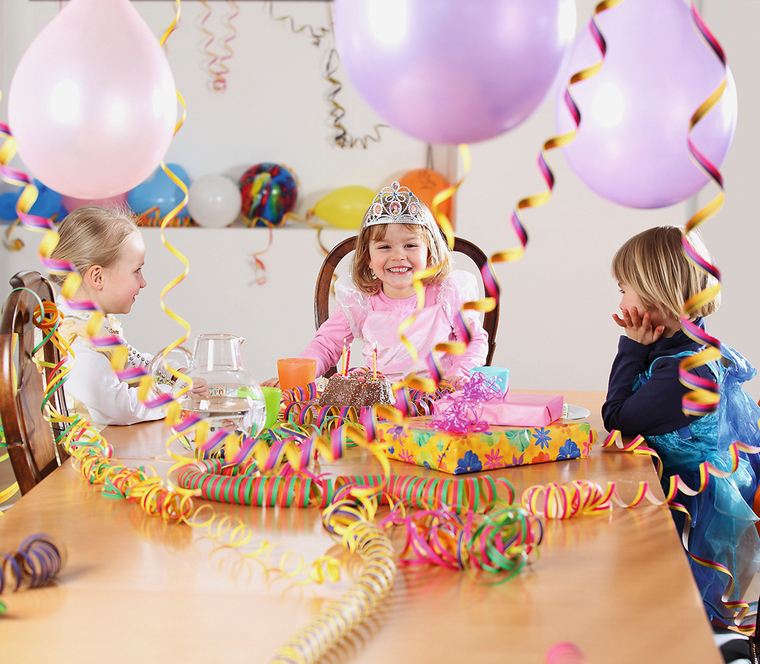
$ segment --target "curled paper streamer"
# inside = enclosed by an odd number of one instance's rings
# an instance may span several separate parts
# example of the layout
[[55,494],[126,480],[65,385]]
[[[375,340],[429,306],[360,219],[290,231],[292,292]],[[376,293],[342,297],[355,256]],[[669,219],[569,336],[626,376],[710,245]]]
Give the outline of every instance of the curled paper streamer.
[[267,4],[267,8],[270,18],[276,21],[285,23],[293,34],[299,34],[308,35],[311,39],[314,46],[319,47],[323,39],[332,33],[331,27],[320,26],[316,27],[309,24],[304,24],[298,25],[295,20],[291,15],[275,15],[273,2],[270,0]]
[[389,126],[379,123],[374,125],[372,133],[357,137],[353,136],[343,124],[346,114],[346,110],[337,100],[338,96],[342,90],[343,84],[337,77],[339,66],[339,55],[337,49],[333,47],[329,51],[326,61],[323,76],[330,85],[328,96],[329,103],[331,108],[330,113],[332,120],[332,125],[335,131],[333,141],[340,148],[349,148],[360,147],[366,150],[371,142],[377,142],[381,140],[380,130]]
[[479,420],[479,407],[483,402],[497,398],[500,394],[495,379],[489,379],[482,373],[476,372],[468,379],[456,394],[453,403],[437,416],[432,422],[436,427],[450,433],[460,433],[480,431],[485,431],[489,426],[487,422]]
[[581,114],[570,92],[571,86],[592,76],[599,72],[603,64],[607,49],[606,42],[596,22],[596,16],[619,5],[623,0],[605,0],[596,5],[589,27],[592,36],[599,49],[601,57],[600,61],[572,75],[564,92],[564,100],[577,128],[569,132],[549,138],[543,145],[537,160],[539,169],[547,187],[546,191],[520,199],[512,213],[510,219],[514,231],[519,241],[519,245],[494,253],[481,270],[487,295],[494,300],[498,300],[500,289],[493,268],[494,263],[511,262],[521,259],[525,252],[528,241],[528,235],[519,215],[519,211],[544,205],[549,202],[555,183],[555,177],[545,158],[547,152],[569,144],[575,137],[581,122]]
[[444,508],[436,510],[420,510],[407,516],[403,510],[397,509],[380,521],[381,526],[402,528],[405,536],[400,557],[400,566],[431,564],[455,570],[473,569],[503,575],[502,581],[506,581],[520,571],[527,561],[528,557],[541,542],[543,531],[540,521],[530,517],[518,507],[504,507],[487,513],[476,519],[471,511],[463,518]]
[[[136,216],[136,221],[139,226],[148,227],[157,227],[161,226],[163,219],[159,206],[155,206]],[[182,217],[176,216],[167,226],[176,227],[187,227],[192,225],[192,220],[188,217]]]
[[727,61],[722,47],[706,25],[692,1],[691,14],[696,27],[723,66],[725,75],[718,86],[690,117],[688,141],[689,152],[697,164],[713,181],[720,189],[717,195],[688,220],[683,231],[682,246],[685,256],[690,262],[715,279],[717,283],[697,293],[684,303],[680,320],[682,329],[690,338],[706,347],[700,352],[681,361],[679,367],[679,378],[682,384],[690,390],[681,400],[684,414],[698,416],[716,410],[720,399],[717,383],[694,374],[690,370],[721,358],[720,341],[695,324],[691,319],[702,306],[716,298],[720,292],[720,273],[718,269],[699,255],[689,240],[689,234],[721,209],[725,199],[723,178],[717,167],[698,149],[692,138],[693,129],[710,110],[719,102],[727,87]]
[[[693,518],[686,507],[676,500],[679,491],[692,497],[707,489],[711,477],[726,479],[739,469],[740,461],[739,453],[754,454],[760,453],[760,447],[755,447],[736,441],[730,445],[727,451],[731,460],[731,467],[725,471],[706,461],[701,463],[698,468],[700,480],[696,488],[689,485],[677,473],[669,476],[666,500],[671,510],[681,513],[684,517],[684,526],[682,532],[682,543],[689,557],[697,563],[719,572],[727,577],[725,588],[721,599],[726,607],[732,611],[734,623],[731,627],[743,633],[751,633],[755,625],[748,622],[752,617],[749,603],[742,599],[729,601],[735,586],[734,579],[729,569],[719,561],[704,559],[692,553],[689,549],[688,542]],[[638,436],[627,444],[623,443],[619,431],[613,431],[602,446],[606,448],[615,446],[623,451],[652,457],[661,479],[663,472],[663,464],[657,452],[647,446],[643,436]],[[643,487],[646,483],[641,482],[638,491],[648,491],[648,487]]]
[[16,551],[0,554],[0,594],[45,586],[52,582],[58,575],[65,565],[65,550],[54,543],[46,534],[36,534],[24,539]]
[[235,53],[230,44],[236,37],[237,31],[233,23],[234,19],[239,15],[239,9],[235,0],[227,0],[231,10],[224,18],[224,23],[227,30],[226,36],[220,40],[223,53],[219,54],[213,50],[213,44],[217,39],[213,32],[208,29],[207,24],[212,14],[212,9],[207,0],[201,0],[204,11],[197,24],[204,37],[203,49],[206,57],[205,69],[209,76],[208,83],[209,88],[215,92],[224,92],[227,88],[227,79],[230,69],[227,63]]

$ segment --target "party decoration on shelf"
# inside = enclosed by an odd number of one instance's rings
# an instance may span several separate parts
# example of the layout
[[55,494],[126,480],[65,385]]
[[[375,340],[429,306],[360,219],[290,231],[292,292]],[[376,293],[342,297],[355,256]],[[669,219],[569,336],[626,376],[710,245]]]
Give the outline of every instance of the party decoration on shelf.
[[88,207],[92,206],[109,208],[110,207],[128,207],[127,196],[126,192],[115,196],[97,199],[83,199],[67,196],[63,196],[63,205],[69,213],[81,207]]
[[[717,166],[722,163],[732,142],[737,118],[736,88],[730,71],[705,45],[703,38],[694,26],[687,3],[682,0],[642,0],[622,3],[619,8],[603,17],[603,29],[608,43],[615,46],[607,55],[603,69],[592,79],[574,89],[573,96],[584,119],[576,140],[563,150],[572,169],[591,190],[610,201],[633,208],[661,208],[680,202],[697,193],[711,178],[693,164],[688,145],[689,120],[695,108],[727,77],[726,93],[717,100],[712,110],[693,130],[693,139],[706,159]],[[588,66],[595,59],[597,47],[588,32],[579,35],[569,61],[569,71]],[[559,130],[565,132],[574,126],[560,101],[557,112]]]
[[430,143],[459,144],[486,140],[514,128],[533,113],[554,82],[575,31],[575,0],[543,0],[527,3],[520,0],[491,0],[475,3],[462,3],[442,9],[438,4],[429,2],[379,3],[336,0],[334,4],[334,22],[337,48],[351,80],[365,99],[384,121],[410,135]]
[[[38,191],[38,196],[29,213],[49,218],[60,212],[64,199],[59,193],[48,187],[39,180],[34,178],[34,183]],[[0,197],[3,199],[3,205],[0,211],[0,219],[11,221],[17,219],[15,208],[22,191],[20,187],[16,191],[3,193]]]
[[[179,204],[183,200],[184,194],[179,186],[159,168],[149,177],[149,178],[127,193],[127,201],[130,207],[140,219],[142,225],[160,225],[160,220]],[[188,188],[191,184],[191,180],[185,169],[178,164],[169,164],[168,166]],[[189,220],[190,215],[187,206],[177,215],[177,219],[184,221]],[[151,219],[158,218],[158,223],[151,223]]]
[[307,219],[317,217],[330,226],[343,229],[355,230],[360,228],[363,216],[375,197],[375,192],[367,187],[354,185],[349,185],[337,189],[322,197],[307,213]]
[[[148,227],[160,227],[163,222],[164,216],[158,206],[153,206],[142,213],[135,216],[136,222],[139,226]],[[168,227],[187,227],[191,226],[193,222],[189,215],[182,217],[178,215],[165,225]]]
[[239,182],[242,201],[241,210],[244,222],[248,226],[279,226],[286,222],[288,213],[294,209],[298,193],[298,185],[295,177],[290,169],[275,163],[264,162],[253,166],[244,172]]
[[[451,186],[447,179],[442,175],[436,171],[430,168],[416,169],[406,172],[399,180],[400,184],[407,187],[424,203],[432,210],[435,196],[444,191]],[[449,198],[439,206],[439,210],[446,215],[447,218],[451,218],[451,214],[453,198]]]
[[18,151],[30,171],[55,190],[65,195],[89,199],[113,196],[135,187],[154,170],[168,149],[177,115],[174,80],[167,60],[152,32],[128,0],[72,0],[43,29],[25,52],[14,74],[9,93],[9,121],[18,144]]
[[[48,187],[35,178],[34,183],[38,191],[38,196],[31,208],[30,213],[41,217],[50,218],[54,221],[61,221],[66,213],[62,206],[63,197],[58,193]],[[20,238],[13,238],[12,235],[18,223],[17,205],[23,189],[19,187],[16,191],[6,192],[0,195],[0,221],[13,222],[5,232],[4,246],[11,251],[20,249],[25,245]]]
[[201,226],[212,228],[220,228],[228,226],[239,217],[241,206],[241,194],[236,184],[228,176],[212,174],[199,177],[190,185],[188,211],[194,222]]

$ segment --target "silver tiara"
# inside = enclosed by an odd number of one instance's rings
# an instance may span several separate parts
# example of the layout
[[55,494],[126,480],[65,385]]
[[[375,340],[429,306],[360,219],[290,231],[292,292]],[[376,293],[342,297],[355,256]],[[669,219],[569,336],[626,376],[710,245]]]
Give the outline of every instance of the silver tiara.
[[416,224],[434,228],[435,222],[430,211],[408,187],[400,185],[399,181],[396,181],[380,190],[365,214],[362,225],[367,226],[396,223],[403,224]]

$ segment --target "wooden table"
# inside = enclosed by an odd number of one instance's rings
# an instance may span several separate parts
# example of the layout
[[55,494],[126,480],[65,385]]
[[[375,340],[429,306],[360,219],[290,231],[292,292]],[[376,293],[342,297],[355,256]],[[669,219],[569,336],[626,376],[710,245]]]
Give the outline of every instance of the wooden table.
[[[246,563],[234,552],[213,552],[214,544],[187,526],[171,526],[143,515],[137,506],[102,496],[68,462],[0,518],[0,551],[8,550],[29,533],[46,532],[66,544],[69,560],[57,586],[4,596],[9,614],[0,620],[0,651],[7,662],[75,661],[146,662],[264,662],[300,627],[316,615],[324,601],[338,596],[351,583],[348,578],[333,586],[292,587],[282,579],[266,579],[257,563]],[[657,662],[721,662],[667,507],[647,506],[548,524],[540,557],[517,578],[497,586],[487,586],[462,573],[439,569],[401,570],[392,596],[362,630],[329,661],[384,662],[493,662],[544,663],[546,650],[559,641],[574,641],[594,664]],[[597,444],[590,458],[507,469],[494,473],[510,478],[518,492],[531,484],[585,478],[603,482],[614,479],[631,497],[639,480],[647,480],[661,492],[648,458],[600,450]],[[282,551],[291,549],[312,560],[334,545],[320,525],[318,509],[264,509],[214,505],[241,518]],[[105,430],[119,457],[131,465],[151,463],[165,469],[163,445],[166,430],[160,422]],[[567,401],[591,408],[593,425],[600,432],[600,393],[567,393]],[[334,468],[340,472],[376,472],[376,465],[358,450]],[[423,474],[435,472],[394,462],[393,472]]]

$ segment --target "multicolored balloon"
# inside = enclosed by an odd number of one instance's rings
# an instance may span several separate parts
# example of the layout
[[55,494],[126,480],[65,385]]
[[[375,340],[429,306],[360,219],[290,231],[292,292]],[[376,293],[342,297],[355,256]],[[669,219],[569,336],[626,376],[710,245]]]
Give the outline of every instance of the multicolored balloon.
[[295,177],[290,170],[283,166],[274,163],[264,162],[251,167],[242,175],[239,182],[242,199],[241,208],[244,223],[248,226],[263,226],[272,225],[276,226],[282,224],[285,215],[295,207],[298,193],[298,185]]

